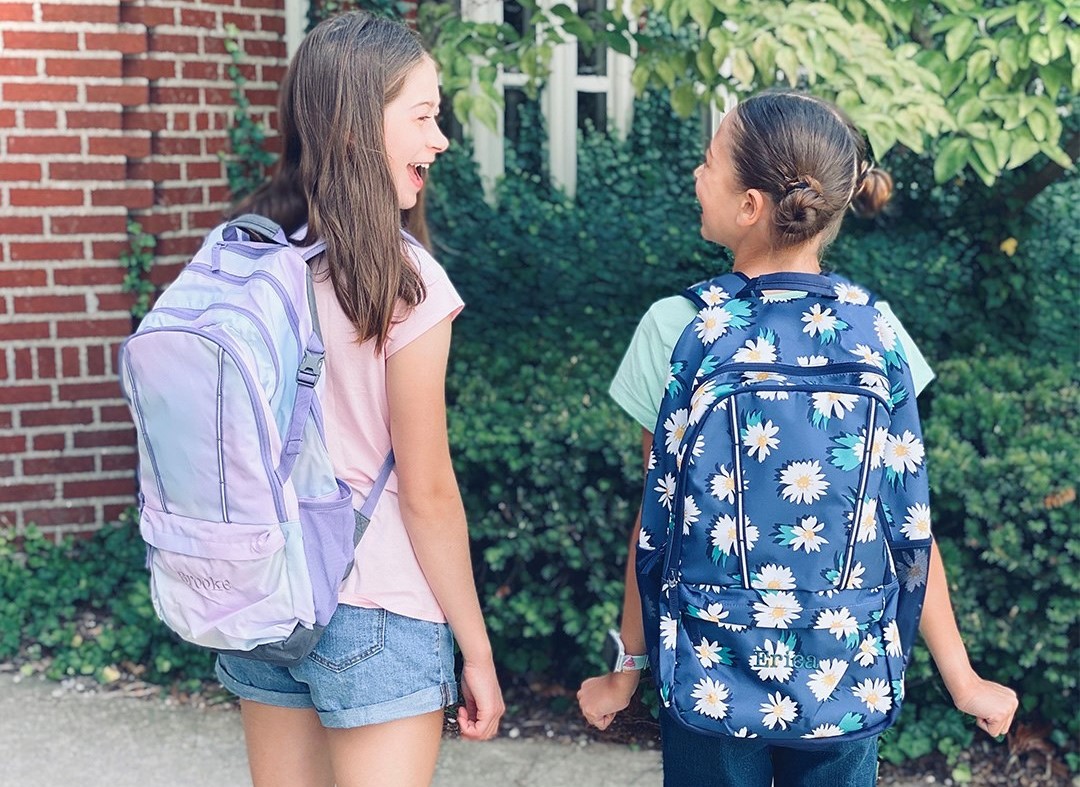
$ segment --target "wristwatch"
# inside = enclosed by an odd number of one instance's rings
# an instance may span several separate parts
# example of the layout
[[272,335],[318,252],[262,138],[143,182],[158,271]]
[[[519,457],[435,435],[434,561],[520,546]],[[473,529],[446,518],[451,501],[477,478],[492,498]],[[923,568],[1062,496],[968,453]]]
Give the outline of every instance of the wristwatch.
[[609,629],[602,654],[606,663],[610,664],[612,672],[625,672],[643,670],[648,666],[648,656],[627,654],[619,632],[614,629]]

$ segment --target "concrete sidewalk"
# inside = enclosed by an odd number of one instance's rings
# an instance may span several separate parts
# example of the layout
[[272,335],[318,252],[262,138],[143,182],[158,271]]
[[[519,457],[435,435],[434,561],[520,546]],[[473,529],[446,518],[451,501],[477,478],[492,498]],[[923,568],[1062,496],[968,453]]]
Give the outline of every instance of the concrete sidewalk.
[[[115,694],[81,693],[35,677],[18,680],[8,673],[0,675],[0,787],[239,787],[250,785],[239,717],[235,710],[219,708],[201,709],[171,704],[159,699],[136,699]],[[503,738],[486,743],[444,740],[434,783],[435,787],[654,787],[661,785],[660,757],[658,751],[634,751],[625,746],[593,743],[581,745],[538,740],[511,740]]]

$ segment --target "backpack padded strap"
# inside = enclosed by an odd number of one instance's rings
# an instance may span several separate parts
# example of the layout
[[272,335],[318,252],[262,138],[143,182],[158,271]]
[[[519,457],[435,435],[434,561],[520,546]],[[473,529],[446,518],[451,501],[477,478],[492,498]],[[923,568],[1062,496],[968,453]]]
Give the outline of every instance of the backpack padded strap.
[[240,240],[238,231],[243,231],[264,241],[281,245],[288,245],[289,241],[280,225],[265,217],[255,214],[245,214],[229,222],[224,229],[222,237],[227,241]]
[[749,280],[741,273],[730,272],[695,284],[683,291],[682,295],[694,303],[696,308],[703,309],[710,305],[702,298],[701,293],[712,287],[717,287],[723,290],[733,299],[744,291]]
[[368,520],[369,522],[379,499],[384,490],[390,474],[395,465],[395,458],[392,448],[386,457],[372,488],[363,505],[358,514]]

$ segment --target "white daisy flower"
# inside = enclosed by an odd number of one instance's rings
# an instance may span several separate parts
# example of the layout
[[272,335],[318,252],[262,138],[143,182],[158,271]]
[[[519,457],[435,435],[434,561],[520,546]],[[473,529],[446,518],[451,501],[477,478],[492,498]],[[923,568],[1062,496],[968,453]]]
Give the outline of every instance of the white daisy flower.
[[721,288],[713,285],[705,292],[701,293],[702,300],[709,306],[718,306],[731,297]]
[[856,286],[846,283],[841,282],[836,284],[834,288],[839,302],[861,305],[869,303],[869,294],[864,290]]
[[834,724],[826,723],[815,727],[811,732],[800,736],[804,739],[827,738],[841,736],[844,734],[842,728]]
[[690,412],[688,424],[696,424],[716,400],[716,396],[714,392],[716,385],[716,381],[711,380],[696,388],[692,396]]
[[895,619],[889,622],[884,631],[884,638],[886,643],[885,648],[887,655],[894,657],[899,657],[903,655],[903,649],[900,637],[898,626]]
[[763,400],[770,401],[785,401],[790,398],[790,394],[786,391],[772,390],[768,390],[764,391],[755,391],[755,396]]
[[662,639],[662,645],[665,650],[674,650],[676,646],[677,634],[677,620],[664,613],[660,620],[660,632]]
[[774,363],[776,359],[776,350],[773,344],[763,337],[745,341],[745,345],[735,352],[732,359],[735,363]]
[[867,678],[856,685],[852,690],[853,694],[863,702],[870,712],[886,713],[892,706],[891,690],[887,681],[880,679],[873,679]]
[[781,492],[783,498],[791,502],[807,504],[813,503],[823,496],[830,485],[826,480],[818,460],[793,461],[781,470],[779,481],[783,488]]
[[814,629],[829,631],[838,641],[846,637],[856,634],[858,630],[858,624],[856,619],[845,606],[837,610],[825,609],[820,613],[815,624]]
[[795,578],[790,568],[777,564],[766,564],[753,576],[752,587],[756,589],[773,590],[792,590],[796,588]]
[[929,552],[923,550],[914,555],[906,555],[902,558],[898,567],[898,578],[904,585],[906,590],[910,592],[926,583],[928,575]]
[[766,290],[761,292],[762,303],[775,303],[791,301],[806,297],[809,294],[803,291],[787,290]]
[[651,543],[649,534],[645,530],[644,528],[639,528],[639,537],[637,546],[639,550],[648,551],[653,551],[654,547]]
[[652,471],[656,466],[657,462],[657,458],[656,454],[654,450],[650,450],[648,462],[646,470],[648,472]]
[[843,589],[858,589],[862,587],[863,583],[863,576],[865,573],[865,566],[860,562],[856,562],[851,571],[847,582]]
[[883,460],[886,466],[895,473],[915,473],[924,460],[924,448],[922,443],[912,432],[905,430],[902,436],[898,436],[888,433],[884,450]]
[[714,719],[720,720],[726,717],[728,709],[726,701],[729,697],[729,690],[725,685],[708,677],[704,677],[698,681],[690,697],[697,700],[694,708],[695,712]]
[[862,667],[868,667],[874,664],[878,656],[882,655],[883,651],[878,637],[868,634],[860,643],[854,660]]
[[892,350],[897,342],[897,334],[889,322],[884,316],[879,314],[874,320],[874,328],[879,340],[886,351]]
[[718,642],[710,642],[707,637],[702,637],[701,641],[694,649],[698,660],[704,669],[708,669],[720,663],[721,659],[720,655],[721,647]]
[[819,702],[825,701],[836,689],[847,670],[849,663],[841,659],[824,659],[819,662],[818,669],[811,674],[806,684]]
[[723,465],[719,467],[718,472],[712,475],[709,480],[709,486],[711,495],[730,504],[734,503],[736,488],[736,483],[735,478],[731,474],[728,466]]
[[665,422],[664,427],[666,435],[666,449],[669,454],[676,454],[679,446],[684,436],[688,426],[688,410],[685,408],[680,408],[669,415]]
[[700,619],[709,621],[715,623],[719,623],[730,615],[729,611],[724,609],[722,603],[717,603],[713,602],[705,609],[699,609],[697,616]]
[[815,516],[808,516],[800,520],[793,528],[793,539],[790,545],[795,552],[802,548],[807,554],[820,551],[822,545],[830,543],[818,533],[825,528],[825,522],[819,522]]
[[762,462],[768,457],[772,450],[779,446],[779,441],[776,437],[780,429],[769,420],[764,422],[751,425],[743,432],[743,441],[746,446],[750,456]]
[[670,510],[672,506],[673,497],[675,493],[676,485],[676,480],[673,474],[667,473],[663,478],[659,480],[657,486],[652,490],[659,493],[658,503]]
[[789,680],[794,671],[794,652],[782,641],[765,640],[762,647],[756,648],[749,660],[749,665],[761,681],[774,680],[785,682]]
[[696,458],[702,456],[705,450],[705,439],[703,435],[698,435],[695,440],[694,446],[691,450],[691,457]]
[[692,525],[696,523],[701,512],[692,496],[688,496],[684,499],[683,514],[683,534],[688,536]]
[[888,439],[888,432],[886,427],[877,427],[875,431],[871,447],[871,469],[874,470],[881,466],[884,459],[886,446]]
[[769,382],[786,382],[786,378],[784,375],[758,370],[760,371],[743,372],[743,380],[745,384],[753,384]]
[[885,360],[882,354],[865,344],[858,343],[851,352],[863,362],[877,367],[883,369],[885,368]]
[[760,602],[754,602],[755,624],[761,628],[771,628],[786,629],[790,623],[799,618],[802,608],[795,595],[789,592],[784,591],[762,595]]
[[901,530],[905,537],[911,540],[923,540],[931,537],[931,522],[929,505],[917,503],[907,508],[907,515]]
[[826,418],[834,417],[842,419],[846,413],[851,412],[858,402],[860,397],[854,394],[846,394],[829,391],[812,393],[813,406],[816,411]]
[[732,319],[732,313],[722,308],[713,306],[701,310],[698,314],[698,321],[695,326],[695,330],[702,343],[706,345],[710,344],[725,334]]
[[732,737],[741,738],[755,738],[758,736],[754,733],[750,733],[747,727],[744,726],[734,733],[733,732]]
[[806,367],[816,367],[828,365],[828,357],[817,355],[812,355],[810,356],[801,356],[797,357],[797,362],[799,366]]
[[826,307],[823,311],[821,304],[815,303],[808,312],[804,312],[802,316],[802,320],[805,324],[803,328],[803,332],[808,334],[812,337],[822,333],[833,331],[837,323],[837,319],[832,310]]
[[[737,524],[734,517],[727,515],[719,515],[714,523],[710,535],[711,544],[723,553],[738,554],[738,540]],[[745,535],[748,551],[752,550],[759,536],[759,532],[757,527],[747,522]]]
[[857,529],[856,538],[859,543],[866,543],[876,540],[877,536],[877,499],[864,500]]
[[773,730],[778,723],[782,729],[787,729],[787,724],[794,721],[798,712],[798,705],[791,698],[783,695],[779,691],[774,694],[767,695],[768,701],[760,705],[759,710],[763,715],[762,723]]

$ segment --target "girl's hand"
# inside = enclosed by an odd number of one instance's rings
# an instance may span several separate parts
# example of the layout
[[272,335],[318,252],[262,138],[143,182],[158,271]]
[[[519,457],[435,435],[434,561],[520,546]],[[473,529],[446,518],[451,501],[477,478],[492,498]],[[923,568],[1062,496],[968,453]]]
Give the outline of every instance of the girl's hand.
[[1003,685],[974,676],[974,679],[953,695],[954,703],[958,709],[976,718],[977,726],[993,737],[997,737],[1008,732],[1018,706],[1018,698],[1013,690]]
[[493,662],[489,660],[483,663],[477,663],[466,660],[463,667],[461,681],[462,703],[458,710],[457,718],[462,737],[469,740],[489,740],[496,735],[505,707]]
[[637,670],[617,673],[609,673],[602,676],[590,678],[584,681],[577,694],[579,706],[588,723],[602,730],[606,729],[614,719],[616,714],[626,708],[637,689],[641,673]]

